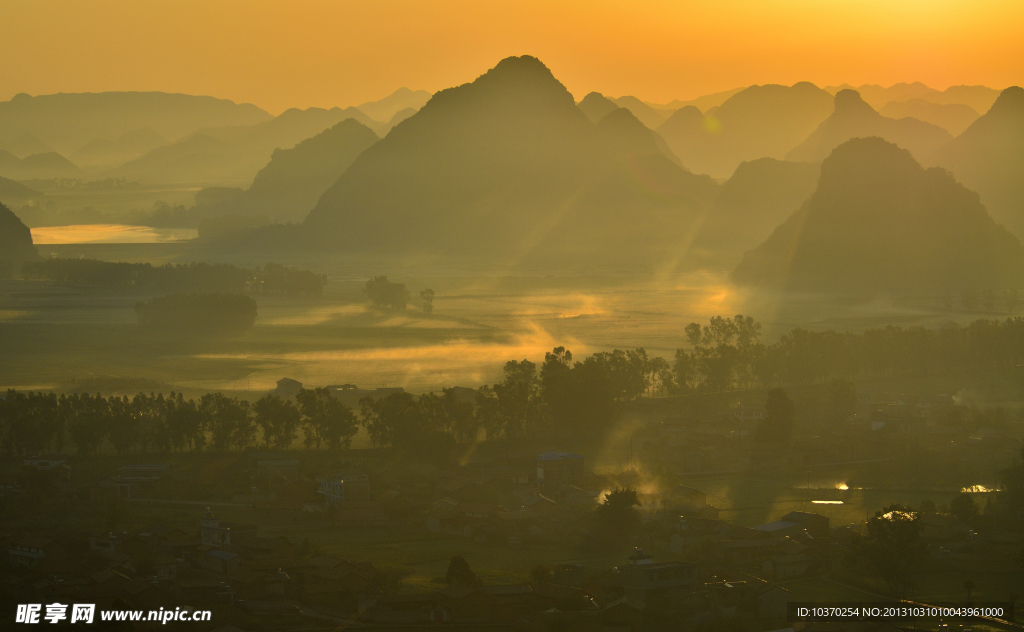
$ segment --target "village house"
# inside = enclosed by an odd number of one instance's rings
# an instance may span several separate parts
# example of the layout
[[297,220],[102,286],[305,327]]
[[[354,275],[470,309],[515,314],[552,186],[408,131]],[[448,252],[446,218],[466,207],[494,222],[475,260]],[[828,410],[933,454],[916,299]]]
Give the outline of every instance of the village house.
[[52,561],[62,556],[65,548],[53,539],[42,537],[25,537],[12,540],[8,550],[11,566],[32,568],[40,564],[43,560]]
[[548,451],[536,457],[536,478],[542,490],[563,491],[571,485],[579,485],[583,483],[585,475],[584,458],[580,455],[571,453],[555,451]]
[[319,485],[317,493],[323,497],[324,503],[328,506],[340,505],[348,501],[364,501],[370,498],[370,486],[367,474],[350,474],[334,473],[318,476],[316,479]]
[[644,553],[642,549],[637,548],[629,557],[626,565],[616,567],[621,583],[625,590],[625,596],[645,602],[652,593],[662,592],[694,586],[698,583],[697,565],[689,562],[676,561],[654,562],[653,556]]
[[234,544],[241,544],[248,540],[256,537],[257,526],[250,524],[243,524],[223,523],[215,517],[208,506],[204,515],[200,520],[200,539],[202,545],[215,546],[226,546]]
[[169,465],[162,463],[146,463],[142,464],[132,464],[124,466],[118,469],[114,481],[117,496],[123,498],[129,498],[143,490],[147,484],[161,479],[166,475]]

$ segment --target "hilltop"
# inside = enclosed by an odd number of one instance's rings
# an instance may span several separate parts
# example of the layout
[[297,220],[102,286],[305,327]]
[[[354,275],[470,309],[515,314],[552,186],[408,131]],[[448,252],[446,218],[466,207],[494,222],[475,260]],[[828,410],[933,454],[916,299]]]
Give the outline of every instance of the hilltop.
[[822,164],[818,187],[800,209],[779,226],[765,242],[745,255],[732,277],[739,284],[824,293],[907,294],[958,292],[963,288],[1002,290],[1019,287],[1024,280],[1024,249],[1019,240],[994,221],[981,204],[977,194],[965,188],[942,169],[924,169],[909,152],[879,138],[853,139],[836,148]]

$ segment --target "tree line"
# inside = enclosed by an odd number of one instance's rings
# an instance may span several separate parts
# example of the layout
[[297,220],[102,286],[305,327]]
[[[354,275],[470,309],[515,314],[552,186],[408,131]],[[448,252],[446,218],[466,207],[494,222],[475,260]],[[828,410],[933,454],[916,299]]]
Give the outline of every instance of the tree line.
[[671,373],[672,382],[664,381],[667,390],[674,393],[717,392],[740,389],[907,375],[920,375],[1019,367],[1024,361],[1024,318],[1013,317],[1002,320],[979,319],[964,327],[950,322],[938,328],[888,326],[868,329],[861,333],[793,329],[774,344],[766,345],[760,342],[761,326],[751,318],[738,315],[733,318],[713,317],[707,325],[693,323],[684,328],[690,348],[676,350]]
[[326,275],[273,263],[248,269],[226,264],[192,263],[154,266],[148,263],[111,262],[87,259],[52,258],[26,262],[22,268],[22,276],[27,279],[40,280],[63,285],[87,286],[135,292],[191,293],[196,292],[248,292],[292,296],[320,296],[326,283]]

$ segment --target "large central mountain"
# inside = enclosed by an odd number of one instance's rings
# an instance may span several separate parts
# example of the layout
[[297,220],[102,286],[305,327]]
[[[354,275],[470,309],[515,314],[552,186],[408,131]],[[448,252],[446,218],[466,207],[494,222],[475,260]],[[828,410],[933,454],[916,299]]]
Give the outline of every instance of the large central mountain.
[[747,253],[732,275],[736,282],[791,290],[836,293],[925,295],[939,291],[958,292],[964,288],[1002,290],[1021,287],[1024,282],[1024,248],[1017,239],[988,215],[977,194],[965,188],[943,169],[924,169],[909,152],[879,138],[858,138],[837,147],[823,163],[817,189],[806,202],[759,247]]
[[380,252],[479,255],[519,259],[587,252],[609,258],[647,258],[679,245],[681,235],[694,225],[715,193],[711,178],[693,175],[673,163],[659,147],[658,137],[624,108],[614,109],[595,124],[586,118],[567,90],[537,58],[525,56],[505,59],[474,82],[439,92],[417,113],[396,126],[384,139],[367,149],[321,198],[305,222],[306,234],[323,245]]

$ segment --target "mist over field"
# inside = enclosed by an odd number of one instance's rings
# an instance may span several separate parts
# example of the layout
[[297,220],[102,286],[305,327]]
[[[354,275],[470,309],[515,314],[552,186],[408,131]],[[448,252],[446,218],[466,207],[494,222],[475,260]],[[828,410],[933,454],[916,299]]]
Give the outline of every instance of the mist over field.
[[[818,80],[720,85],[698,75],[637,80],[637,93],[624,94],[614,65],[596,73],[542,54],[496,55],[428,91],[421,69],[408,67],[407,86],[319,107],[301,89],[281,87],[267,107],[210,94],[152,90],[57,90],[0,100],[0,466],[0,538],[8,548],[0,607],[19,624],[48,620],[50,604],[94,604],[98,612],[140,612],[109,629],[151,629],[162,607],[172,628],[226,632],[441,627],[532,630],[884,630],[861,622],[797,622],[787,604],[867,602],[980,605],[1003,610],[954,622],[978,630],[1019,628],[1011,609],[1024,584],[1024,89],[1010,83],[939,84],[932,73],[882,85],[793,65]],[[929,618],[899,623],[899,630],[950,629]]]

